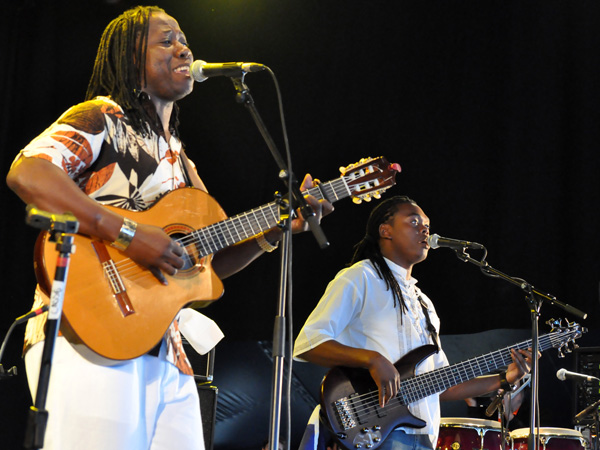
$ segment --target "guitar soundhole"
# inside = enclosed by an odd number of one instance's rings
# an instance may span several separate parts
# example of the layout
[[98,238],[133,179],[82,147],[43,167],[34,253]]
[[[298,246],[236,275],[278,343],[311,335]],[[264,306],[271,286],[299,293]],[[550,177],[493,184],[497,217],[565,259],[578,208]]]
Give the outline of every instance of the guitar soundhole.
[[174,224],[165,228],[165,230],[170,237],[178,242],[183,246],[185,251],[183,256],[184,262],[184,267],[178,270],[177,274],[175,276],[178,278],[192,276],[205,269],[205,261],[208,256],[201,257],[198,249],[196,240],[190,237],[188,234],[194,230],[182,224]]

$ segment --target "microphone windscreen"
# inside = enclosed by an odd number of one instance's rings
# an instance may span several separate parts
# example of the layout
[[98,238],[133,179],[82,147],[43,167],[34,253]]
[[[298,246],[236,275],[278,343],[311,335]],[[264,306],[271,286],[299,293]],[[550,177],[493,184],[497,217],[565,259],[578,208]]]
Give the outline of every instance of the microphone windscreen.
[[434,234],[427,237],[427,242],[429,246],[433,249],[435,249],[439,248],[438,239],[439,239],[439,235],[438,234]]
[[205,61],[201,60],[197,60],[192,63],[192,64],[190,68],[191,75],[193,79],[197,82],[202,82],[208,79],[203,73],[203,67],[206,63]]

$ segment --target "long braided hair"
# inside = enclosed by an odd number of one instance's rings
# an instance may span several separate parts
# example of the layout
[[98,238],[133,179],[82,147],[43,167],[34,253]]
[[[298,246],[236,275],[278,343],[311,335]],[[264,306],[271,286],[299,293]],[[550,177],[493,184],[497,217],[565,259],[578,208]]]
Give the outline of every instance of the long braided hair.
[[355,245],[355,252],[349,265],[368,258],[373,264],[380,278],[384,280],[388,290],[391,290],[394,298],[394,306],[400,304],[403,311],[408,310],[402,294],[401,289],[391,270],[385,261],[380,249],[379,242],[380,237],[379,232],[380,225],[389,221],[398,209],[399,205],[408,203],[416,205],[415,201],[406,196],[394,196],[380,203],[372,211],[367,222],[366,233],[363,239]]
[[[137,6],[126,11],[110,22],[104,31],[97,52],[93,72],[88,85],[86,96],[86,100],[90,100],[98,96],[109,96],[123,108],[131,123],[132,128],[143,135],[147,135],[149,131],[148,126],[156,127],[158,118],[150,116],[142,104],[144,95],[141,90],[146,83],[145,64],[148,39],[150,17],[153,13],[166,12],[161,8],[154,6]],[[175,104],[170,126],[176,131],[178,110]]]

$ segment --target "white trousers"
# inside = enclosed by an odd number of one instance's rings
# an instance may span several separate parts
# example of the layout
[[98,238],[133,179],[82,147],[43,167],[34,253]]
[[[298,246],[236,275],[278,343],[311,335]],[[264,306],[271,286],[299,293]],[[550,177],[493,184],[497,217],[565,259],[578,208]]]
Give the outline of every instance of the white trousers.
[[[58,337],[55,346],[46,406],[49,416],[44,439],[44,450],[205,450],[198,393],[194,378],[180,373],[175,366],[166,361],[164,342],[158,357],[147,355],[113,366],[95,365],[84,358],[62,337]],[[44,342],[40,342],[26,352],[25,361],[29,386],[35,400],[42,353]]]

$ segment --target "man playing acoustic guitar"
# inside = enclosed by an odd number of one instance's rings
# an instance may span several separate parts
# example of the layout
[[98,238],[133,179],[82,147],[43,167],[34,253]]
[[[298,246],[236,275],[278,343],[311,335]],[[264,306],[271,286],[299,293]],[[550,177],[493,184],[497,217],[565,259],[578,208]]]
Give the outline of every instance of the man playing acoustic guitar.
[[[339,366],[365,369],[376,386],[372,397],[359,391],[356,398],[344,398],[334,405],[339,408],[333,416],[342,423],[337,439],[347,448],[354,448],[360,439],[363,448],[394,449],[435,449],[440,422],[440,400],[458,400],[497,390],[520,379],[530,370],[532,359],[531,351],[511,349],[512,362],[503,374],[475,378],[449,388],[440,394],[426,395],[408,405],[408,409],[395,404],[403,382],[395,362],[404,358],[411,370],[416,365],[416,374],[422,374],[448,365],[448,360],[439,345],[440,322],[432,302],[420,290],[411,274],[413,266],[427,258],[430,220],[414,201],[405,196],[397,196],[381,202],[372,212],[367,223],[366,235],[358,244],[350,266],[337,274],[300,332],[295,343],[294,356],[298,359],[329,367]],[[439,351],[420,355],[414,351],[428,344]],[[387,440],[381,434],[380,423],[393,424]],[[360,429],[353,438],[346,436],[353,429]],[[362,414],[364,421],[359,424],[355,417]],[[378,410],[377,403],[382,408],[389,403],[389,409]],[[358,390],[359,380],[351,387]],[[367,411],[376,411],[368,417]]]
[[[145,211],[181,188],[192,186],[203,193],[205,188],[193,165],[186,157],[177,130],[178,118],[176,102],[191,93],[194,81],[189,73],[193,55],[177,21],[158,7],[136,7],[125,12],[108,25],[102,36],[85,102],[71,108],[20,153],[8,174],[7,183],[23,201],[56,215],[70,211],[78,220],[80,233],[94,238],[93,245],[98,254],[116,255],[130,261],[127,269],[141,272],[129,288],[144,283],[143,293],[150,284],[154,288],[144,301],[166,302],[174,285],[188,283],[189,275],[176,274],[184,269],[184,247],[157,225],[133,221],[130,211]],[[88,361],[62,335],[56,341],[47,405],[49,420],[46,428],[44,449],[71,450],[77,449],[196,450],[204,448],[198,393],[173,314],[145,354],[107,366]],[[274,250],[282,232],[275,227],[216,253],[211,266],[218,277],[224,278],[239,271],[264,252]],[[33,396],[40,360],[46,317],[42,315],[29,323],[26,333],[26,364]],[[318,218],[332,210],[330,202],[308,198]],[[127,318],[135,321],[141,314],[132,314],[128,300],[119,291],[120,309]],[[48,303],[47,293],[37,288],[35,307]],[[296,218],[291,226],[296,233],[305,229],[305,221]],[[111,339],[114,330],[106,326],[100,338]],[[302,185],[305,190],[314,186],[308,174]],[[75,300],[84,306],[91,298],[83,294]],[[88,283],[104,282],[104,276],[97,276]]]

